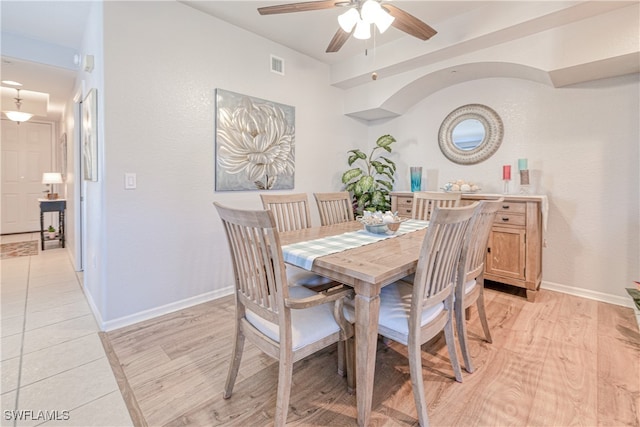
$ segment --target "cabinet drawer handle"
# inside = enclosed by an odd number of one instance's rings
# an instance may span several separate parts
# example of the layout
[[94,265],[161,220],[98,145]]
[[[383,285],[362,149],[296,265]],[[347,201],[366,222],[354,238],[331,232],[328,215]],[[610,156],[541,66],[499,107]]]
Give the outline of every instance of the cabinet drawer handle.
[[506,221],[505,222],[509,221],[509,218],[507,217],[502,217],[502,221]]
[[504,209],[508,209],[511,207],[508,205],[503,205],[502,208]]

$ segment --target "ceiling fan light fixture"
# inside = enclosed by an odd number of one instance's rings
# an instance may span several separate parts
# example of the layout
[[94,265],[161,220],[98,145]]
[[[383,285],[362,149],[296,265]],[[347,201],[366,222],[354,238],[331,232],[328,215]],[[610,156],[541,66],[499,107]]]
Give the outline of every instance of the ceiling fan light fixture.
[[346,32],[350,33],[359,20],[360,16],[355,8],[351,8],[342,14],[338,16],[338,21],[341,28]]
[[354,30],[353,36],[358,39],[362,40],[366,40],[370,38],[371,37],[370,24],[369,24],[362,20],[359,20],[356,25],[355,32]]

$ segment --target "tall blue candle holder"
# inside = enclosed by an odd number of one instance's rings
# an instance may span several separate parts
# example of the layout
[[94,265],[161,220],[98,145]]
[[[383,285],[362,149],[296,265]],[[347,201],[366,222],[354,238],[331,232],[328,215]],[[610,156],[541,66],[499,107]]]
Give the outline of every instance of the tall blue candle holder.
[[411,190],[413,192],[422,190],[421,189],[422,167],[410,167]]

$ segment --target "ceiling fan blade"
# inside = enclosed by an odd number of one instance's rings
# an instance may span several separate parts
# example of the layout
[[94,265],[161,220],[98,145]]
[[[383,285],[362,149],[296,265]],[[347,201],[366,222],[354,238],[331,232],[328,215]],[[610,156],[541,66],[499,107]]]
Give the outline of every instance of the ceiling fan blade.
[[307,11],[320,10],[334,7],[339,0],[323,0],[321,1],[314,1],[277,5],[273,6],[263,7],[257,9],[260,15],[265,15],[287,13]]
[[330,42],[326,50],[326,53],[331,53],[338,52],[340,49],[349,38],[351,34],[339,28]]
[[394,27],[422,40],[427,40],[436,34],[438,32],[422,21],[405,11],[390,4],[385,4],[381,6],[388,11],[390,15],[395,18],[392,24]]

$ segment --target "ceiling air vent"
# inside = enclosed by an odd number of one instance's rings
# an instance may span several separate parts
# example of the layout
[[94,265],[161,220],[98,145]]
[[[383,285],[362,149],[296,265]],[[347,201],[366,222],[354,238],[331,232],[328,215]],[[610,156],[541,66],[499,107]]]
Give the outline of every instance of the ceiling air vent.
[[270,65],[271,71],[277,74],[284,75],[284,61],[283,59],[273,55],[271,55],[270,58]]

